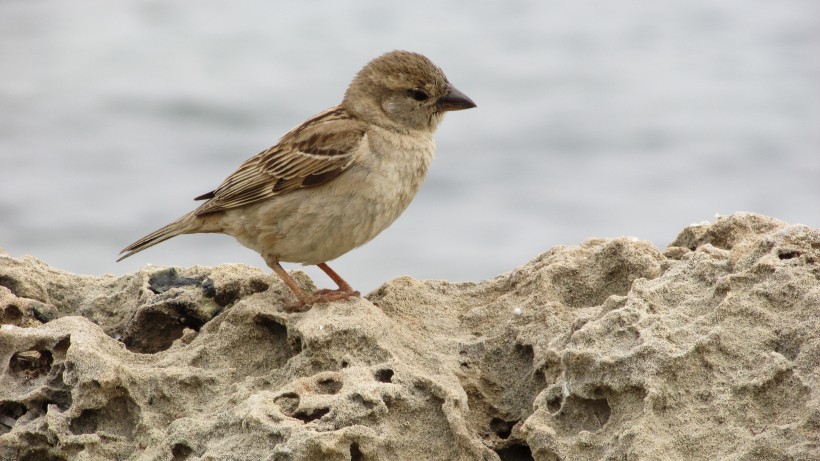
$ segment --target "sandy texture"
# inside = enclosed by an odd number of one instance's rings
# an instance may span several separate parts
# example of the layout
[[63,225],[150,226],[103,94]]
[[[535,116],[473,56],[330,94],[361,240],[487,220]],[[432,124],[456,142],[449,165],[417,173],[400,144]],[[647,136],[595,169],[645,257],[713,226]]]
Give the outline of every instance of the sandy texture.
[[[532,460],[815,460],[820,458],[820,231],[752,214],[738,214],[685,229],[666,250],[628,238],[591,240],[574,247],[555,247],[510,273],[485,282],[457,284],[401,278],[389,282],[363,299],[316,306],[306,313],[283,313],[281,302],[289,296],[280,281],[258,270],[234,265],[178,269],[150,267],[127,277],[93,277],[65,273],[33,258],[0,257],[0,460]],[[299,283],[311,283],[298,272]]]

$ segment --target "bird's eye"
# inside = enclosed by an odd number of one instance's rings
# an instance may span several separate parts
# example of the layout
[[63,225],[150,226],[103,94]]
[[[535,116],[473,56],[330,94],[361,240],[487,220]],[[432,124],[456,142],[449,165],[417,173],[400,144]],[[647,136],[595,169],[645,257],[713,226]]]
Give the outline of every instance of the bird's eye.
[[428,93],[426,91],[419,89],[411,89],[410,91],[409,89],[409,94],[414,100],[419,101],[426,101],[430,97]]

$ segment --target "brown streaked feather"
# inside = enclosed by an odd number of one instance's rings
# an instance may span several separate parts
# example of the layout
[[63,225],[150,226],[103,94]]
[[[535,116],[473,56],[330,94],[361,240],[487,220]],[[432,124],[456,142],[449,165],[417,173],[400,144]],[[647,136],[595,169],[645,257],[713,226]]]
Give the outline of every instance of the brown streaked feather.
[[201,195],[196,199],[208,199],[193,213],[200,215],[242,206],[302,188],[319,186],[339,176],[351,163],[355,151],[365,134],[366,123],[355,119],[344,109],[338,106],[320,113],[284,135],[277,144],[246,161],[214,191]]

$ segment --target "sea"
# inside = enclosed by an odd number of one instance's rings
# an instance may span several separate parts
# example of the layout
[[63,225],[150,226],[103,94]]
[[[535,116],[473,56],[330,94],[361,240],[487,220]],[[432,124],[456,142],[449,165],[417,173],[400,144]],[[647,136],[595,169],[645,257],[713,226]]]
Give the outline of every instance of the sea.
[[[649,0],[375,1],[349,1],[79,0],[1,0],[0,5],[0,247],[13,256],[31,255],[67,271],[92,275],[132,273],[149,264],[179,266],[243,263],[267,270],[260,256],[224,235],[183,235],[116,264],[117,253],[126,245],[196,207],[192,198],[212,190],[245,159],[275,144],[279,136],[308,117],[338,103],[354,74],[370,59],[396,48],[424,53],[446,72],[451,83],[478,103],[477,109],[447,114],[437,134],[438,152],[423,188],[407,211],[376,239],[330,264],[357,289],[367,292],[398,276],[475,282],[509,272],[552,247],[577,245],[590,238],[634,237],[664,248],[687,226],[739,211],[762,213],[791,223],[820,227],[820,3],[815,0]],[[334,286],[318,269],[307,268],[318,287]]]

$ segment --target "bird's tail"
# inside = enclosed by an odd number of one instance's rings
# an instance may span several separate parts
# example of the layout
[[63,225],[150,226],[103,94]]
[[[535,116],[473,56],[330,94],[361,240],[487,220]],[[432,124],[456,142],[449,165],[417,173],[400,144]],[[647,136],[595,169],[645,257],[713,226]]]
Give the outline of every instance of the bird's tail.
[[189,213],[174,222],[167,225],[149,234],[126,247],[120,253],[122,256],[116,261],[118,262],[139,252],[171,238],[181,234],[189,233],[196,227],[192,225],[196,218],[193,213]]

